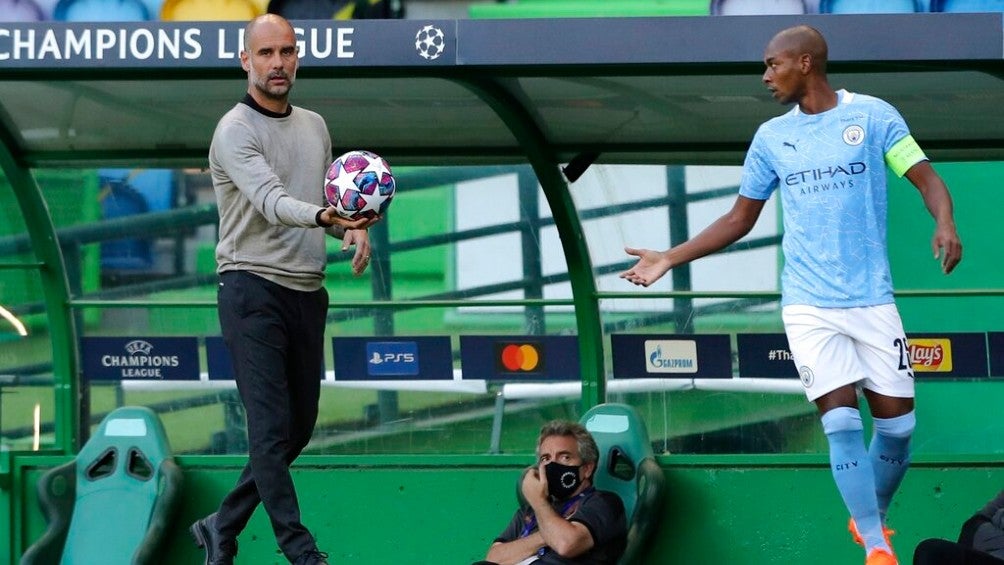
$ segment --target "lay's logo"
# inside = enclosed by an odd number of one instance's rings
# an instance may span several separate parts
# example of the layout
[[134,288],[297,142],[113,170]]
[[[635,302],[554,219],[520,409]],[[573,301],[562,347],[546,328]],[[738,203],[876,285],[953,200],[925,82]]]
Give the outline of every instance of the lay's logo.
[[910,359],[914,370],[918,372],[949,372],[953,371],[951,340],[942,338],[936,339],[922,338],[908,340]]

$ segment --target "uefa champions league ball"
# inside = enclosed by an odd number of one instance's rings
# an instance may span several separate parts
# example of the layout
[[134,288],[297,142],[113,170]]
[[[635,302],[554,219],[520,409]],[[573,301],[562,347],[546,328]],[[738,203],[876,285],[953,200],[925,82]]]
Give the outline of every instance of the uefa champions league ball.
[[354,220],[362,218],[370,219],[383,214],[388,208],[395,193],[396,183],[388,163],[377,154],[363,150],[354,150],[345,153],[333,161],[329,167],[325,177],[324,192],[327,202],[334,207],[339,215],[347,219]]

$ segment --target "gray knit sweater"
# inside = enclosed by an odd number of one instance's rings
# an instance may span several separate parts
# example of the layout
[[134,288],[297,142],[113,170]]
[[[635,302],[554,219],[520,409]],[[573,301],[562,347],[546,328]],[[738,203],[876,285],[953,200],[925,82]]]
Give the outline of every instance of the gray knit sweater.
[[209,153],[210,170],[220,214],[219,241],[216,249],[217,273],[238,270],[249,271],[288,288],[305,291],[317,290],[323,283],[325,263],[325,231],[316,225],[316,215],[324,204],[323,179],[331,158],[331,142],[323,117],[311,111],[293,106],[288,115],[267,114],[242,102],[238,104],[220,119],[215,131]]
[[977,514],[988,520],[975,529],[973,541],[973,548],[991,555],[999,559],[1004,559],[1004,489],[997,496],[986,504]]

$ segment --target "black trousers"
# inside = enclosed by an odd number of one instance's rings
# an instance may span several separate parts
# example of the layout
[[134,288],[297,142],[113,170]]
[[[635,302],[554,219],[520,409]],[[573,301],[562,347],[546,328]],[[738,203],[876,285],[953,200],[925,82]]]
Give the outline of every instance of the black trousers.
[[216,517],[217,530],[226,539],[234,539],[243,530],[258,504],[262,503],[269,517],[279,547],[290,562],[306,551],[317,549],[315,539],[302,523],[298,501],[289,467],[310,440],[316,422],[323,364],[324,329],[328,303],[327,291],[302,292],[289,289],[247,272],[235,271],[221,274],[218,292],[219,316],[224,339],[232,358],[238,390],[247,415],[249,459],[235,486],[222,502]]
[[914,551],[914,565],[1004,565],[1004,561],[983,552],[974,550],[959,543],[937,538],[930,538],[922,541]]

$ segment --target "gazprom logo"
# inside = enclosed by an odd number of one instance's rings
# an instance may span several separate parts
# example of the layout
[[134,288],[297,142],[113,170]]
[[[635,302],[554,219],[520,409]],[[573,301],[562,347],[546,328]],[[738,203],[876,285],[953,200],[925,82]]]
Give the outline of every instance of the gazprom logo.
[[394,341],[390,342],[366,342],[367,366],[367,373],[371,376],[414,376],[419,374],[419,364],[417,343],[413,341]]
[[697,347],[696,341],[691,340],[646,340],[644,344],[646,359],[646,373],[675,373],[692,374],[698,372]]

